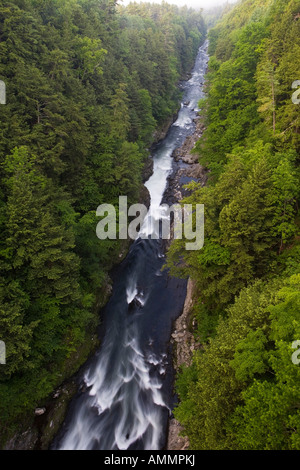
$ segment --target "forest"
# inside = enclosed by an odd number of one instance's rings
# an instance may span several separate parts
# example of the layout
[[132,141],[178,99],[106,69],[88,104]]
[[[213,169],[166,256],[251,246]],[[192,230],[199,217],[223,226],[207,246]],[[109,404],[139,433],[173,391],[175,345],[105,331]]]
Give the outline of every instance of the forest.
[[168,253],[168,264],[174,275],[189,276],[196,282],[193,316],[195,327],[190,327],[200,345],[190,367],[183,367],[176,381],[179,403],[174,412],[190,441],[190,450],[300,450],[300,373],[299,362],[300,326],[300,273],[299,202],[300,108],[295,81],[300,80],[300,0],[244,0],[222,18],[209,32],[209,71],[207,75],[206,98],[199,104],[205,131],[194,150],[199,156],[199,162],[209,170],[209,183],[204,187],[196,183],[189,184],[191,195],[182,202],[205,204],[205,242],[201,252],[185,252],[181,239],[174,241]]
[[205,98],[199,102],[199,118],[205,132],[192,149],[208,176],[207,184],[189,183],[182,204],[205,204],[205,241],[200,251],[185,251],[186,239],[174,240],[167,251],[166,266],[173,277],[192,279],[196,285],[189,327],[197,345],[191,365],[180,368],[175,385],[178,402],[173,412],[189,441],[189,450],[300,450],[300,226],[299,208],[300,186],[300,0],[246,0],[205,12],[163,3],[131,3],[126,6],[116,0],[0,0],[0,80],[6,84],[6,103],[0,105],[0,339],[6,344],[6,364],[0,367],[0,447],[19,430],[20,424],[31,425],[35,410],[55,389],[82,366],[98,344],[99,312],[109,297],[111,286],[110,272],[128,250],[127,240],[99,240],[96,236],[96,207],[105,203],[118,207],[119,196],[128,196],[128,203],[144,202],[143,183],[151,149],[164,127],[177,114],[181,96],[179,81],[188,77],[200,46],[208,36],[210,56],[205,84]]
[[131,4],[127,7],[119,6],[115,0],[12,0],[0,2],[0,78],[6,85],[7,101],[0,108],[1,133],[0,150],[0,336],[6,343],[6,365],[0,368],[0,413],[2,442],[15,431],[26,414],[31,415],[34,408],[83,363],[93,347],[92,339],[99,322],[99,309],[107,297],[110,270],[117,261],[124,247],[119,240],[99,240],[96,236],[96,208],[103,203],[115,204],[119,196],[127,196],[130,203],[140,201],[143,172],[156,131],[177,111],[180,95],[177,82],[189,72],[199,47],[206,35],[206,28],[200,12],[166,4]]

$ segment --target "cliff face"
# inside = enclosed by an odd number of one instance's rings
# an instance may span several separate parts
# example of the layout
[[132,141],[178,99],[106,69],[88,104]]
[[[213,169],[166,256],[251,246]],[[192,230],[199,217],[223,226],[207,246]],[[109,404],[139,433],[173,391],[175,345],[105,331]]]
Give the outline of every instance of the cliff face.
[[190,325],[192,311],[193,305],[193,300],[195,292],[195,283],[193,280],[189,279],[187,287],[187,293],[183,311],[181,316],[176,320],[175,324],[175,328],[171,340],[173,344],[173,348],[175,352],[174,357],[174,364],[177,371],[180,367],[180,366],[184,364],[190,367],[193,352],[198,345],[195,341],[193,334],[190,331],[189,325]]
[[[199,346],[195,341],[193,334],[189,330],[189,325],[191,321],[191,317],[193,305],[193,300],[195,293],[195,282],[189,279],[187,287],[187,293],[183,311],[181,316],[176,320],[174,330],[171,341],[172,342],[174,354],[173,359],[176,372],[179,370],[180,366],[184,364],[188,366],[192,364],[191,363],[193,352]],[[169,423],[168,439],[167,444],[167,450],[187,450],[189,446],[189,442],[187,437],[183,437],[180,435],[183,429],[179,422],[174,418],[172,418]]]

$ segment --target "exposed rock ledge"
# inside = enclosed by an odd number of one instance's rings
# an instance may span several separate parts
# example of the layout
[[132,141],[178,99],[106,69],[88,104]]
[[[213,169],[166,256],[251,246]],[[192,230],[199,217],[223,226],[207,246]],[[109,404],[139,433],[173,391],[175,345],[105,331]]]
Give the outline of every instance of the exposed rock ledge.
[[[193,334],[189,330],[189,324],[191,320],[191,315],[193,304],[193,300],[195,292],[195,282],[189,279],[187,287],[187,293],[182,315],[176,320],[174,331],[172,335],[171,342],[173,345],[173,355],[174,367],[177,372],[182,364],[189,366],[191,363],[193,351],[200,346],[195,341]],[[174,418],[172,418],[169,423],[168,437],[167,442],[167,450],[187,450],[189,446],[188,438],[180,435],[183,429],[179,422]]]
[[[199,162],[199,156],[191,152],[195,144],[201,137],[204,130],[204,126],[200,119],[195,120],[196,125],[195,132],[185,140],[184,144],[173,152],[174,164],[174,170],[168,179],[168,187],[165,193],[163,202],[170,204],[176,203],[190,193],[182,187],[181,181],[182,177],[192,178],[203,186],[207,184],[208,171]],[[180,317],[176,320],[171,340],[173,347],[173,353],[174,369],[178,372],[181,365],[191,366],[193,351],[199,348],[200,344],[196,343],[193,335],[190,331],[194,325],[191,321],[192,313],[193,301],[195,297],[196,289],[195,282],[189,279],[187,287],[187,293],[183,311]],[[189,446],[189,440],[184,434],[183,428],[175,418],[169,419],[169,425],[167,441],[167,450],[187,450]],[[180,162],[182,162],[186,165],[183,168]]]

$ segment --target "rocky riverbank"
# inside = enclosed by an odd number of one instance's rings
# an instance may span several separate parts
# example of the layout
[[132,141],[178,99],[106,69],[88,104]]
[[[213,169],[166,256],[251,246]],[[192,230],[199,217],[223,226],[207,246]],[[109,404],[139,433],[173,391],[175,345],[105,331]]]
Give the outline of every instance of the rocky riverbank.
[[[192,136],[188,137],[182,147],[175,150],[173,154],[174,162],[174,170],[169,178],[168,187],[164,196],[164,202],[170,204],[177,203],[190,192],[182,186],[191,181],[195,181],[204,186],[207,181],[208,173],[206,169],[201,166],[198,160],[199,156],[191,152],[196,142],[203,135],[204,127],[200,119],[197,118],[195,131]],[[173,348],[173,366],[177,374],[183,364],[187,366],[191,365],[193,352],[201,346],[196,342],[194,336],[191,331],[194,325],[192,317],[196,286],[193,280],[189,279],[187,287],[187,294],[182,314],[175,322],[171,340]],[[187,450],[189,446],[188,438],[184,436],[184,430],[178,421],[174,417],[169,420],[167,443],[167,450]]]
[[195,144],[201,137],[204,130],[204,126],[199,116],[195,121],[196,127],[194,133],[185,140],[184,144],[173,152],[173,169],[172,173],[168,178],[168,183],[167,188],[164,194],[163,202],[171,205],[176,203],[183,199],[185,196],[189,195],[189,191],[183,186],[193,181],[200,183],[202,187],[205,186],[208,176],[208,171],[198,162],[199,155],[192,153]]

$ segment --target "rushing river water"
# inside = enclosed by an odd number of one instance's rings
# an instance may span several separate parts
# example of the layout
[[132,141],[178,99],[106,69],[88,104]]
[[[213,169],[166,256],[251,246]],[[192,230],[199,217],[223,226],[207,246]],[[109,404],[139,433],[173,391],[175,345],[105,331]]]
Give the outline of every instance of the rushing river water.
[[[137,449],[156,450],[163,449],[166,444],[168,418],[173,406],[173,374],[170,341],[173,322],[181,314],[186,294],[186,281],[169,277],[166,270],[161,271],[165,255],[162,241],[138,238],[132,245],[126,258],[114,272],[113,294],[104,310],[102,328],[104,332],[99,351],[83,368],[80,390],[71,403],[66,419],[58,435],[53,442],[52,449],[73,450],[114,450]],[[153,174],[145,184],[150,193],[151,202],[147,218],[158,218],[160,214],[160,207],[169,176],[172,171],[172,152],[182,145],[187,137],[194,132],[198,100],[203,97],[202,87],[208,59],[206,41],[199,50],[190,80],[182,83],[183,99],[177,119],[171,127],[165,139],[158,144],[153,154],[154,166]]]

